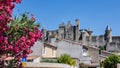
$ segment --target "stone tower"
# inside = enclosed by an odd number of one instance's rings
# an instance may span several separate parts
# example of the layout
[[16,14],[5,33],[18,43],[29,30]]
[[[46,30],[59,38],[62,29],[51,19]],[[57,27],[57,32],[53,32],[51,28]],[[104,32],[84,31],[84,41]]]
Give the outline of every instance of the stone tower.
[[79,19],[74,20],[76,21],[75,30],[74,29],[75,33],[74,31],[75,35],[74,33],[75,37],[75,41],[79,42],[77,41],[79,41],[80,33],[79,29],[80,27],[80,23]]
[[112,31],[110,27],[108,26],[107,25],[105,32],[105,36],[104,34],[105,37],[105,41],[108,43],[112,42]]
[[86,42],[86,31],[83,29],[81,32],[82,39],[80,40],[83,42],[81,42],[84,46]]
[[89,36],[89,40],[88,44],[92,44],[92,32],[93,32],[89,27],[88,32]]
[[72,25],[70,21],[69,20],[66,26],[65,33],[66,31],[66,39],[72,40],[73,39],[73,35],[71,34],[73,34],[72,29]]
[[65,25],[63,21],[62,24],[59,25],[58,34],[58,38],[61,39],[65,39]]

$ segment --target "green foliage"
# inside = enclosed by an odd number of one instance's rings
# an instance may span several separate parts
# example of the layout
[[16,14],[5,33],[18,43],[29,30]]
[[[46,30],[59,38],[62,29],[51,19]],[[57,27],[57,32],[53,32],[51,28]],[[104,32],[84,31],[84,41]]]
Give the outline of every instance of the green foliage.
[[116,55],[113,54],[111,55],[107,58],[105,59],[104,64],[104,68],[116,68],[117,63],[120,63],[120,57]]
[[46,62],[53,63],[57,63],[57,60],[55,59],[42,59],[41,62]]
[[57,60],[58,63],[63,63],[68,64],[72,66],[76,66],[76,63],[74,59],[72,59],[70,55],[66,54],[62,54]]

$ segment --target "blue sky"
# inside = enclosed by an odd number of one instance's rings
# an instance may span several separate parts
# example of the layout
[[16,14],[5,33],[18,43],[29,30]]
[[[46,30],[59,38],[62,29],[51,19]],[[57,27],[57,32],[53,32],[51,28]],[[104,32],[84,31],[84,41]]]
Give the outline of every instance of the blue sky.
[[63,22],[64,22],[66,25],[68,21],[72,21],[71,22],[74,26],[75,22],[75,19],[79,19],[80,21],[80,29],[86,29],[90,28],[95,32],[92,34],[97,35],[105,34],[104,33],[104,31],[107,25],[109,25],[112,29],[112,34],[115,35],[120,35],[120,4],[120,0],[23,0],[21,4],[17,5],[14,10],[13,15],[20,15],[21,13],[28,12],[33,13],[36,18],[37,22],[40,22],[41,26],[42,27],[46,28],[48,30],[53,30],[57,29],[60,23]]

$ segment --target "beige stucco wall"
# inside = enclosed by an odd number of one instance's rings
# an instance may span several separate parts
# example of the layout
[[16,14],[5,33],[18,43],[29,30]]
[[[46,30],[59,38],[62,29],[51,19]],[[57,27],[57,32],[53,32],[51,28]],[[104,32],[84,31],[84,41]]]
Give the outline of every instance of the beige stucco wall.
[[92,58],[92,62],[99,63],[100,58],[99,55],[99,49],[91,48],[93,47],[88,47],[88,51],[91,58]]
[[49,46],[45,46],[44,50],[45,48],[45,52],[43,54],[44,59],[46,57],[52,58],[56,57],[56,55],[57,49],[53,47]]

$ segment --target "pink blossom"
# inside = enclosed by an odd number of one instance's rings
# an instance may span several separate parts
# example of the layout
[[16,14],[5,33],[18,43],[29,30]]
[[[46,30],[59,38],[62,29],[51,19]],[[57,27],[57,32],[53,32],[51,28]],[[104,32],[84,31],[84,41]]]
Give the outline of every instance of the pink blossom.
[[21,0],[17,0],[14,2],[18,3],[21,3]]
[[7,44],[8,44],[8,38],[6,37],[4,37],[4,43]]
[[21,39],[21,40],[23,43],[26,39],[26,37],[22,36]]
[[0,10],[4,9],[3,8],[3,5],[0,5]]
[[9,45],[8,48],[8,50],[12,50],[13,49],[13,45]]
[[0,14],[0,20],[4,20],[4,18],[5,18],[3,14]]
[[35,42],[35,38],[31,38],[31,42],[34,43]]
[[0,36],[0,42],[3,41],[4,37],[2,36]]
[[35,34],[33,32],[29,32],[30,37],[33,37],[31,38],[35,37]]
[[19,52],[19,48],[17,47],[15,47],[14,50],[15,53],[18,53]]

